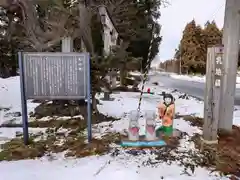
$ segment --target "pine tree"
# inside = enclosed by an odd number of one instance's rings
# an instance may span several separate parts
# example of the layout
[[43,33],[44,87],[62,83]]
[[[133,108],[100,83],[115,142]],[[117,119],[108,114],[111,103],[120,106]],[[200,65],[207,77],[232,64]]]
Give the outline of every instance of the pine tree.
[[205,47],[205,63],[207,60],[207,51],[208,47],[215,46],[213,45],[218,45],[222,44],[222,32],[217,26],[214,20],[213,22],[212,20],[211,24],[208,20],[203,30],[204,39]]
[[139,7],[138,20],[144,22],[144,29],[139,31],[140,33],[138,37],[139,38],[134,41],[133,41],[135,52],[134,50],[135,53],[141,55],[139,56],[143,58],[143,64],[142,62],[143,67],[145,67],[147,62],[149,48],[151,39],[152,39],[152,26],[148,26],[153,24],[154,28],[154,34],[152,47],[150,57],[150,59],[152,59],[156,56],[159,51],[159,45],[162,39],[160,35],[160,31],[161,27],[160,26],[154,19],[160,18],[160,14],[159,9],[161,5],[162,1],[160,0],[156,0],[148,1],[142,0],[138,2]]
[[189,73],[194,72],[205,74],[206,70],[207,52],[207,47],[221,44],[223,31],[219,29],[214,21],[213,20],[210,24],[209,20],[205,25],[203,29],[198,24],[197,26],[194,20],[192,21],[186,25],[181,41],[178,47],[175,51],[174,58],[178,60],[181,58],[181,60],[182,70],[187,69]]
[[161,41],[160,32],[160,25],[152,20],[158,18],[159,18],[160,14],[159,10],[162,0],[154,0],[150,1],[142,0],[114,0],[108,1],[106,0],[106,4],[109,9],[110,14],[115,22],[115,23],[120,34],[121,39],[125,42],[129,42],[129,46],[127,50],[133,57],[137,58],[141,57],[143,61],[142,65],[145,66],[146,64],[147,57],[151,39],[152,37],[152,29],[149,25],[154,24],[155,28],[154,34],[155,34],[152,47],[151,58],[154,58],[158,52],[158,48]]
[[181,54],[182,62],[183,67],[188,67],[189,72],[200,72],[204,71],[205,63],[204,52],[205,54],[204,41],[204,36],[203,36],[201,27],[196,25],[195,20],[192,20],[191,22],[187,24],[183,32],[183,34],[180,45],[180,50]]
[[179,43],[178,48],[175,49],[174,59],[175,57],[175,59],[180,60],[181,56],[180,48],[181,50],[181,48]]
[[[1,22],[0,27],[0,42],[1,46],[0,51],[0,77],[6,78],[10,76],[15,76],[17,73],[17,58],[16,54],[17,52],[20,48],[20,42],[19,42],[17,37],[21,35],[20,30],[19,28],[18,31],[10,31],[13,29],[9,28],[13,25],[10,23],[13,23],[12,20],[14,18],[13,14],[9,12],[2,9],[1,8],[0,14],[0,18]],[[18,22],[14,20],[15,27],[18,27]]]
[[206,47],[216,45],[218,45],[222,43],[222,32],[217,26],[214,20],[213,22],[212,20],[211,24],[208,20],[203,30],[203,33],[205,37],[205,42]]

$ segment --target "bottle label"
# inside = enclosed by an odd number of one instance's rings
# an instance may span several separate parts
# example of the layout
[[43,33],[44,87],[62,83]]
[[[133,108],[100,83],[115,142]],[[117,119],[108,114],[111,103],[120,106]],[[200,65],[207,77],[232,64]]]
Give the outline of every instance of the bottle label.
[[147,125],[146,129],[147,131],[147,133],[151,134],[151,135],[155,133],[155,126],[151,125]]
[[131,128],[130,129],[130,133],[134,136],[138,135],[139,129],[138,127],[133,127]]

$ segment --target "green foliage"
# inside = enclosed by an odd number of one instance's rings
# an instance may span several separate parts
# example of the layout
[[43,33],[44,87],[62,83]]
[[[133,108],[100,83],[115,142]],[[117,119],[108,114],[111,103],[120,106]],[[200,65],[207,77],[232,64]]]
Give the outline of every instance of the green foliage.
[[[72,16],[75,14],[76,16],[76,8],[69,5],[70,0],[56,0],[46,1],[38,0],[40,1],[35,1],[28,4],[20,4],[25,7],[21,10],[20,6],[19,8],[15,8],[12,10],[1,8],[0,11],[0,19],[2,23],[0,25],[0,41],[1,45],[0,56],[0,77],[8,77],[12,75],[16,75],[17,66],[17,51],[21,50],[24,51],[60,51],[60,44],[61,38],[65,35],[69,34],[73,34],[77,26],[76,17]],[[24,12],[24,8],[28,11]],[[24,15],[27,17],[29,18],[25,18]]]
[[209,20],[205,25],[205,28],[203,29],[203,33],[205,37],[205,45],[208,46],[218,45],[222,43],[222,30],[219,29],[214,21],[213,20],[210,24]]
[[1,46],[0,51],[0,77],[16,76],[17,60],[16,53],[17,53],[19,45],[19,43],[16,39],[16,34],[12,33],[11,32],[9,26],[9,20],[10,22],[13,17],[12,14],[8,12],[1,9],[0,12],[0,18],[1,22],[0,29],[0,42]]
[[[40,0],[36,1],[31,1],[36,8],[31,9],[31,5],[27,4],[32,13],[26,15],[34,15],[33,23],[25,22],[21,8],[14,8],[11,12],[7,9],[1,10],[0,18],[5,20],[5,24],[1,24],[0,27],[2,33],[0,37],[1,44],[0,57],[1,55],[0,65],[4,66],[7,70],[12,68],[12,66],[16,64],[16,52],[20,49],[24,51],[60,51],[60,43],[61,37],[71,34],[75,34],[74,38],[75,51],[80,51],[80,38],[77,32],[78,32],[79,26],[77,20],[79,15],[77,5],[72,5],[70,0],[57,0],[45,1]],[[106,61],[105,67],[121,67],[124,69],[140,69],[140,63],[145,67],[152,35],[152,28],[148,25],[154,25],[154,38],[150,58],[153,59],[158,52],[159,43],[161,42],[160,31],[160,25],[156,22],[156,18],[159,18],[160,14],[159,9],[161,4],[161,0],[153,0],[149,1],[141,0],[96,0],[87,2],[88,6],[91,7],[91,36],[93,41],[94,51],[93,59],[102,59],[102,62],[106,60],[102,55],[103,44],[102,37],[103,28],[100,22],[100,18],[97,14],[96,7],[100,4],[104,4],[107,8],[119,34],[122,41],[129,44],[122,53],[125,55],[121,57],[114,55],[106,58],[112,59],[115,63],[110,63],[110,60]],[[35,29],[33,31],[29,30],[29,28]],[[96,69],[100,67],[93,67]]]
[[[178,49],[175,50],[175,53],[174,58],[181,61],[182,72],[195,73],[200,73],[205,74],[206,69],[207,53],[207,48],[214,45],[220,45],[222,40],[222,30],[219,29],[214,21],[210,22],[208,21],[203,28],[198,25],[195,24],[197,23],[193,20],[187,24],[183,32],[182,38],[179,45]],[[179,64],[179,62],[171,61],[171,63],[175,62],[175,64]]]
[[[129,49],[128,50],[133,53],[131,54],[135,57],[141,57],[143,60],[142,64],[143,68],[147,65],[148,55],[149,50],[150,42],[152,38],[152,34],[154,34],[153,38],[153,42],[150,57],[150,59],[152,59],[156,56],[159,51],[159,45],[162,39],[160,35],[160,25],[153,19],[159,18],[160,14],[159,7],[160,9],[161,2],[160,0],[146,1],[143,0],[138,2],[139,10],[137,16],[142,23],[138,28],[139,28],[138,33],[135,39],[133,39],[130,43]],[[154,29],[152,33],[152,27],[149,27],[149,25],[154,26]]]
[[153,0],[149,1],[141,0],[111,0],[115,5],[109,5],[109,11],[115,23],[117,29],[119,33],[122,40],[129,43],[129,47],[125,50],[132,55],[129,55],[136,58],[142,59],[142,64],[145,68],[148,56],[149,48],[152,37],[152,27],[148,26],[153,24],[155,28],[154,31],[154,35],[152,49],[150,58],[152,59],[156,56],[158,52],[158,48],[161,41],[160,32],[160,25],[155,20],[160,17],[160,13],[159,9],[162,1],[160,0]]
[[197,69],[204,69],[206,62],[206,60],[205,55],[206,57],[205,51],[204,36],[202,32],[203,32],[201,27],[196,25],[195,21],[193,19],[193,21],[187,24],[184,31],[183,32],[183,36],[180,44],[180,49],[182,60],[182,65],[185,66],[189,67],[190,71],[194,71],[193,72],[197,71]]
[[103,33],[103,27],[99,17],[98,14],[95,13],[92,17],[91,22],[92,37],[94,49],[96,54],[99,56],[103,56],[103,52],[104,44],[102,35]]

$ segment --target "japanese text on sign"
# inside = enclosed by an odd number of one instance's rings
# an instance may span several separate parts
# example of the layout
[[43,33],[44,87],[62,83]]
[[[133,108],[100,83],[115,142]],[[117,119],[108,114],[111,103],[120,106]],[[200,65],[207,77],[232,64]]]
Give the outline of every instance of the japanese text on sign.
[[220,52],[216,54],[215,63],[215,87],[220,87],[221,83],[222,69],[222,55],[224,55]]
[[26,93],[27,98],[32,99],[82,99],[86,97],[87,78],[86,74],[88,70],[87,61],[88,55],[83,53],[24,53],[24,59],[23,63],[24,69],[24,77],[25,81]]

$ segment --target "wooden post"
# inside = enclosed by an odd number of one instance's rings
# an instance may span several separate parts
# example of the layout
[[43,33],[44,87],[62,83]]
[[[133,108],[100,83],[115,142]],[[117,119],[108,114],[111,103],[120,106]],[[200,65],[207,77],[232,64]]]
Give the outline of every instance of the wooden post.
[[223,46],[216,46],[214,47],[208,48],[207,56],[206,73],[205,95],[204,100],[204,116],[203,137],[203,143],[210,144],[214,144],[218,142],[217,140],[218,122],[219,116],[220,94],[220,90],[222,71]]
[[[106,87],[103,89],[104,95],[104,96],[102,100],[106,101],[110,101],[110,92]],[[108,73],[105,78],[106,81],[110,83],[111,80],[110,77],[109,73]]]
[[73,39],[70,37],[65,37],[62,39],[62,43],[61,46],[62,52],[73,52]]
[[111,83],[113,83],[111,85],[113,89],[117,87],[117,83],[118,69],[116,68],[114,68],[113,71]]

